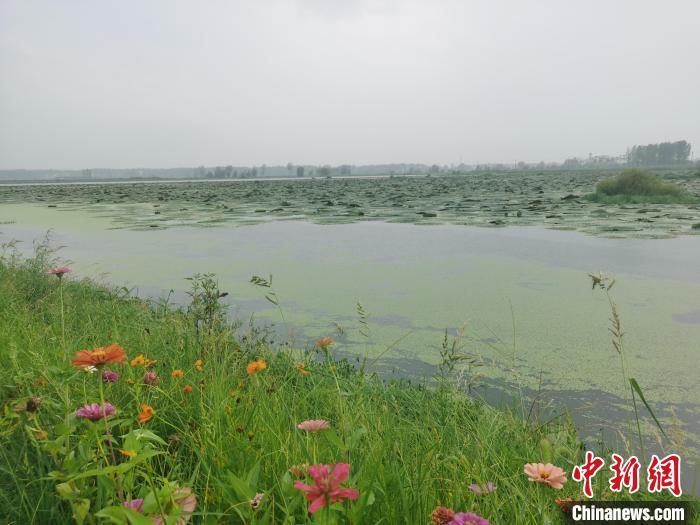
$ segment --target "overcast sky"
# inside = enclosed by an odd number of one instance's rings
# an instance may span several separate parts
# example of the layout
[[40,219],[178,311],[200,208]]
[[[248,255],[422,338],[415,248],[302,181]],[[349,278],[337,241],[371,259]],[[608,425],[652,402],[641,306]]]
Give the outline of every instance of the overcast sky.
[[320,164],[408,162],[440,163],[559,160],[572,156],[622,153],[629,145],[683,139],[693,142],[696,158],[700,149],[700,0],[480,0],[218,0],[104,0],[0,0],[0,168],[158,167],[303,163]]

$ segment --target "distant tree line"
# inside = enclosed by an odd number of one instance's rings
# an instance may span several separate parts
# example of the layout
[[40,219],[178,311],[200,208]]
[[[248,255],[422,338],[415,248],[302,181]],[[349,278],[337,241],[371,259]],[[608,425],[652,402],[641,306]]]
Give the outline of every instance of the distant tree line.
[[689,162],[691,151],[691,144],[684,140],[673,142],[667,142],[638,146],[636,145],[627,151],[627,163],[636,166],[661,166],[685,164]]

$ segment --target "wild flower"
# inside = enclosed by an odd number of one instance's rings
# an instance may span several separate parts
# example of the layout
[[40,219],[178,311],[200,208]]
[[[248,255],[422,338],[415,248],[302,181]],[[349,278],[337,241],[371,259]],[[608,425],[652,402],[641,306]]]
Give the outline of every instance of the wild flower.
[[431,521],[432,525],[448,525],[451,521],[455,514],[454,510],[446,507],[438,506],[433,511],[431,514]]
[[483,487],[477,484],[472,484],[468,487],[471,491],[478,495],[484,495],[495,491],[496,487],[493,482],[489,481]]
[[265,361],[260,359],[248,363],[246,368],[248,375],[251,376],[255,375],[258,372],[267,368],[267,365]]
[[264,496],[264,493],[256,493],[256,494],[253,499],[251,499],[249,503],[250,503],[251,508],[255,510],[256,509],[258,508]]
[[42,402],[42,398],[37,396],[32,396],[27,400],[26,405],[26,411],[29,412],[36,412],[41,404]]
[[88,366],[83,368],[83,371],[87,373],[92,374],[96,373],[99,370],[94,366]]
[[100,404],[96,403],[92,403],[78,409],[76,412],[76,417],[87,419],[91,421],[96,421],[110,416],[116,413],[115,407],[109,403]]
[[130,364],[134,367],[142,367],[149,368],[155,365],[158,362],[148,358],[142,354],[140,354],[131,360]]
[[300,376],[306,376],[310,375],[310,372],[304,367],[306,367],[305,363],[301,362],[295,364],[295,367]]
[[70,362],[75,366],[80,368],[97,367],[107,364],[122,363],[127,357],[123,348],[117,344],[112,344],[106,347],[98,347],[91,350],[79,350]]
[[[197,501],[196,496],[192,493],[192,489],[187,487],[181,487],[174,490],[171,495],[169,500],[164,506],[163,510],[166,515],[153,515],[151,518],[153,525],[165,525],[166,523],[176,525],[185,525],[189,520],[196,507]],[[177,519],[173,522],[170,517],[177,514]]]
[[335,343],[334,339],[329,336],[327,336],[320,339],[315,342],[315,348],[325,349]]
[[306,499],[311,502],[308,511],[313,514],[322,507],[335,502],[340,502],[346,499],[354,500],[359,497],[359,493],[356,489],[348,488],[340,488],[340,484],[344,482],[349,475],[350,465],[346,463],[331,465],[311,465],[308,470],[315,483],[312,485],[308,485],[299,480],[295,481],[294,487],[306,493]]
[[297,428],[303,431],[310,432],[318,432],[322,430],[330,428],[330,423],[325,420],[307,420],[298,424]]
[[42,398],[37,396],[32,396],[23,403],[18,404],[13,410],[18,413],[25,412],[36,412],[39,408],[42,402]]
[[489,525],[489,521],[486,519],[472,512],[460,512],[455,514],[453,518],[448,525]]
[[305,476],[308,472],[309,465],[307,464],[297,464],[299,465],[294,465],[292,466],[288,469],[291,474],[295,477],[299,478]]
[[150,405],[144,403],[141,406],[141,410],[138,416],[138,421],[142,424],[146,423],[152,418],[155,413],[153,409]]
[[563,498],[555,497],[555,503],[563,513],[570,513],[572,509],[574,501],[572,498]]
[[196,370],[201,372],[202,370],[203,372],[203,362],[201,359],[197,359],[194,364]]
[[188,384],[189,385],[185,385],[185,386],[183,389],[183,393],[187,394],[191,394],[193,391],[193,390],[192,386]]
[[155,372],[151,371],[148,371],[144,374],[143,383],[152,386],[157,386],[159,383],[159,378]]
[[71,273],[72,269],[69,267],[64,266],[62,267],[57,267],[49,269],[47,272],[48,275],[56,275],[60,280],[64,274]]
[[117,382],[120,376],[117,372],[109,370],[103,370],[101,374],[102,380],[104,382],[108,383],[112,383]]
[[174,370],[173,370],[171,374],[172,378],[177,379],[179,379],[183,377],[184,376],[184,372],[182,370],[178,369]]
[[567,480],[564,470],[549,463],[545,464],[539,463],[532,463],[524,465],[524,472],[528,477],[530,481],[538,483],[546,484],[555,489],[561,489]]
[[137,511],[135,512],[143,513],[144,499],[132,499],[134,500],[129,500],[122,502],[122,506]]

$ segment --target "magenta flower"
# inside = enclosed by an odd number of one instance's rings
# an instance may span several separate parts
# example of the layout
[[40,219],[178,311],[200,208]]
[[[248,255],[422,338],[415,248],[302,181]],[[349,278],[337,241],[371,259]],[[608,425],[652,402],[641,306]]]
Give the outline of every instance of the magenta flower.
[[468,487],[471,491],[478,495],[484,495],[495,491],[496,487],[493,482],[489,481],[483,487],[477,484],[472,484]]
[[143,509],[144,501],[143,499],[135,499],[131,500],[123,501],[122,506],[128,508],[129,508],[136,511],[136,512],[143,513]]
[[101,419],[116,414],[116,409],[112,404],[108,403],[101,405],[97,403],[93,403],[84,406],[76,411],[76,416],[82,418],[88,419],[91,421],[97,421]]
[[159,383],[159,379],[156,373],[152,371],[147,371],[144,376],[143,380],[145,384],[153,386],[157,386]]
[[102,381],[108,383],[112,383],[117,382],[120,376],[118,373],[110,370],[103,370],[101,374],[102,378]]
[[65,267],[57,267],[49,269],[47,272],[48,275],[55,275],[60,278],[65,274],[73,272],[72,271],[71,267],[67,267],[63,266]]
[[470,512],[464,513],[465,512],[460,512],[455,514],[453,518],[448,525],[489,525],[489,521],[482,517],[481,517],[474,513]]
[[349,474],[350,466],[349,464],[342,463],[333,465],[313,465],[308,468],[308,472],[314,480],[315,485],[308,485],[298,480],[294,483],[294,487],[305,492],[307,500],[312,502],[308,510],[311,514],[323,506],[346,499],[354,500],[359,497],[359,492],[351,488],[340,488],[340,484],[345,481]]
[[325,420],[307,420],[297,425],[298,429],[309,432],[317,432],[321,430],[330,428],[330,423]]

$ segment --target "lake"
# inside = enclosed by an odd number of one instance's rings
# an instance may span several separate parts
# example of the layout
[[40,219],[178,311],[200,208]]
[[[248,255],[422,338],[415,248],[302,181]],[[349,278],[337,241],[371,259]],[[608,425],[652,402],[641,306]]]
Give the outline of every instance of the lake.
[[[111,218],[80,209],[47,208],[45,204],[4,204],[0,206],[0,243],[19,239],[25,251],[51,227],[54,246],[61,246],[60,255],[73,263],[75,279],[86,276],[132,289],[132,294],[156,298],[169,296],[176,304],[186,302],[187,277],[199,272],[214,272],[228,295],[231,316],[242,321],[245,332],[254,313],[256,326],[266,326],[278,340],[309,347],[316,339],[331,334],[338,342],[334,350],[345,357],[362,359],[387,377],[429,378],[435,375],[446,330],[450,341],[463,329],[462,348],[481,366],[461,371],[472,392],[495,403],[522,389],[538,413],[554,414],[567,405],[584,436],[600,436],[601,427],[611,440],[625,409],[619,359],[610,342],[609,324],[610,308],[604,292],[592,289],[589,274],[601,271],[617,279],[612,290],[622,321],[629,374],[637,379],[649,401],[668,427],[686,434],[688,448],[697,451],[700,432],[700,387],[697,381],[700,346],[700,236],[681,236],[665,239],[613,239],[535,226],[488,228],[454,225],[395,224],[371,221],[321,225],[301,220],[271,221],[253,225],[221,224],[210,227],[177,226],[152,229],[115,229]],[[280,301],[280,310],[264,299],[264,290],[249,283],[252,275],[273,276],[273,287]],[[367,326],[360,324],[358,301],[367,314]]]

